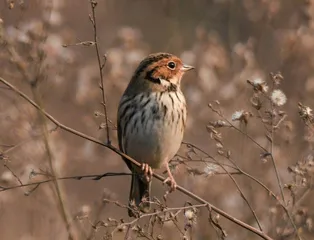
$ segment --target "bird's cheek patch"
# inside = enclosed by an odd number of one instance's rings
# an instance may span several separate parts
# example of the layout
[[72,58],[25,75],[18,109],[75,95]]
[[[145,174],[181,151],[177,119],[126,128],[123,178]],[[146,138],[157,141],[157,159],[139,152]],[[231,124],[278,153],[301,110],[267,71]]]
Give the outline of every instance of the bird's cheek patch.
[[168,88],[171,84],[172,83],[164,79],[160,79],[161,85],[164,87]]

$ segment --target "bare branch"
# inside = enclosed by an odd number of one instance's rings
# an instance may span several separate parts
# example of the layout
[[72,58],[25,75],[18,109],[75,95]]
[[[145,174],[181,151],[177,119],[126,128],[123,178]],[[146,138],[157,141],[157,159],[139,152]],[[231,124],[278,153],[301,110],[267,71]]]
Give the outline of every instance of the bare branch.
[[[39,106],[25,94],[18,89],[0,76],[0,82],[1,82],[12,90],[28,102],[55,124],[61,129],[68,132],[85,139],[105,147],[109,149],[118,154],[129,161],[136,166],[139,167],[142,165],[135,160],[120,151],[112,145],[107,143],[103,143],[96,139],[62,124]],[[273,239],[261,231],[243,222],[238,219],[233,217],[227,213],[220,209],[214,206],[202,198],[196,195],[184,188],[178,185],[177,190],[181,192],[202,204],[207,204],[211,209],[229,220],[246,229],[254,233],[264,239],[270,240]],[[154,178],[158,179],[159,181],[164,182],[165,178],[158,174],[153,173]]]

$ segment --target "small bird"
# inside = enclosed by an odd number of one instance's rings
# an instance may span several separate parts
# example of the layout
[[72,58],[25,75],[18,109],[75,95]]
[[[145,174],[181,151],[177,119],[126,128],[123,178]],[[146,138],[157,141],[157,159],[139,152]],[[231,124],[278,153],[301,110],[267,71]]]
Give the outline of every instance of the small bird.
[[179,149],[182,141],[186,123],[187,110],[185,98],[180,88],[181,79],[186,72],[194,68],[194,67],[183,64],[180,58],[168,53],[156,53],[148,56],[140,63],[130,81],[120,101],[118,112],[118,137],[120,150],[124,153],[133,158],[142,164],[141,169],[124,160],[133,174],[132,177],[129,199],[129,216],[134,216],[131,206],[136,206],[143,212],[148,212],[150,209],[150,197],[152,173],[152,168],[157,169],[165,166],[169,177],[164,181],[170,185],[172,192],[176,187],[176,183],[171,173],[168,163],[174,156]]

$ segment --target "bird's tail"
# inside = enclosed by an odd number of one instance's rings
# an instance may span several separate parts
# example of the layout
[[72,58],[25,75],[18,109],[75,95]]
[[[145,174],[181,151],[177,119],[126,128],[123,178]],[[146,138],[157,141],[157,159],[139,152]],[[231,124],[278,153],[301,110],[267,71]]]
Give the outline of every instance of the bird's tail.
[[[129,207],[133,209],[135,205],[140,211],[147,213],[150,209],[150,201],[151,181],[147,181],[139,176],[135,173],[133,173],[132,178],[130,191],[129,202]],[[134,216],[134,212],[130,209],[128,211],[129,216],[132,217]]]

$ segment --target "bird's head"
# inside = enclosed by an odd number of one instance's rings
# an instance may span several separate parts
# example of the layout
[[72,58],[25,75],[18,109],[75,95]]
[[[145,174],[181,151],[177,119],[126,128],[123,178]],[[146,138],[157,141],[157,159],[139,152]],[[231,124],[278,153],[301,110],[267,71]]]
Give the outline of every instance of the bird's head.
[[166,91],[164,90],[174,91],[180,87],[180,83],[183,76],[186,72],[194,68],[194,67],[187,65],[183,64],[182,60],[176,56],[168,53],[156,53],[150,55],[143,60],[139,65],[134,74],[130,83],[130,85],[135,85],[139,87],[144,90],[150,89],[153,91]]

